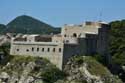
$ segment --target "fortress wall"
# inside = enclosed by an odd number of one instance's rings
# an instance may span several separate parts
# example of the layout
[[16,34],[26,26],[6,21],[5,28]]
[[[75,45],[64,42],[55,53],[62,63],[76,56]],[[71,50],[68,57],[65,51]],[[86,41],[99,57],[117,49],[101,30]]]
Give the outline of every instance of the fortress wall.
[[36,44],[30,44],[32,43],[28,44],[16,44],[18,43],[14,44],[14,42],[11,46],[11,49],[10,54],[13,55],[28,56],[34,56],[35,58],[35,56],[47,58],[51,62],[59,68],[62,69],[62,63],[63,49],[63,44],[54,45],[50,45]]
[[69,44],[65,44],[64,47],[63,62],[63,64],[67,64],[66,63],[70,57],[78,54],[79,53],[78,46],[78,45]]
[[81,36],[87,34],[85,33],[94,34],[98,34],[98,29],[102,27],[98,26],[90,25],[87,25],[83,26],[64,26],[64,28],[62,28],[61,36],[62,35],[64,37],[73,37],[80,38]]
[[66,63],[70,57],[71,57],[75,55],[84,55],[86,52],[86,48],[85,41],[84,40],[86,39],[79,39],[79,44],[64,44],[64,49],[63,60],[63,64],[67,64]]
[[109,38],[108,39],[109,35],[108,32],[109,34],[108,30],[109,31],[108,25],[107,27],[100,28],[99,31],[98,38],[97,43],[98,41],[97,45],[97,49],[98,53],[104,55],[105,53],[106,55],[108,51],[108,47],[109,45],[108,44],[109,40],[108,42]]
[[87,47],[86,42],[86,38],[79,38],[79,55],[83,55],[87,53]]
[[63,37],[61,36],[53,36],[52,38],[52,42],[57,42],[62,43],[63,41]]
[[64,26],[66,27],[62,28],[62,30],[61,34],[65,37],[74,37],[74,35],[75,33],[77,38],[78,37],[81,35],[82,31],[82,27],[72,26]]

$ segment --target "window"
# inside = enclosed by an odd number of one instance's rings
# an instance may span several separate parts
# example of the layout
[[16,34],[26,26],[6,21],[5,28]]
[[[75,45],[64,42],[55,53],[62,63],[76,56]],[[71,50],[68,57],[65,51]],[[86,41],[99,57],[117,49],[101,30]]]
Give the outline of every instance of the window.
[[73,37],[77,37],[77,34],[75,33],[73,33]]
[[53,48],[53,52],[55,52],[55,48]]
[[44,52],[44,48],[42,48],[42,52]]
[[49,47],[47,51],[48,51],[49,53],[50,49]]
[[59,52],[61,52],[61,48],[59,48]]
[[32,46],[32,51],[34,51],[34,48]]
[[66,43],[69,43],[69,40],[66,40]]
[[39,51],[39,48],[37,48],[37,51]]
[[19,49],[16,50],[19,51]]
[[29,49],[26,49],[27,52],[29,52]]
[[63,36],[66,37],[66,34]]

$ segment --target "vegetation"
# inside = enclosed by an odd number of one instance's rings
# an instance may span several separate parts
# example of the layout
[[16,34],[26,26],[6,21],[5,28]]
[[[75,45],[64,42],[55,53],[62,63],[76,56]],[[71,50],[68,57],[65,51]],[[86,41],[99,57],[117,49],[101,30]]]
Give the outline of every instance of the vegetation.
[[[78,70],[76,69],[74,68],[79,68],[78,69],[84,66],[85,68],[84,64],[86,64],[86,67],[89,72],[93,75],[101,77],[102,80],[103,78],[104,83],[122,83],[122,81],[117,77],[119,76],[112,75],[106,66],[103,65],[99,62],[98,61],[96,57],[90,56],[73,56],[75,57],[71,58],[71,60],[73,64],[71,64],[72,66],[70,67],[74,67],[73,71],[74,70]],[[68,70],[72,70],[72,69],[72,68],[70,69]],[[81,73],[84,74],[84,72]],[[73,75],[75,75],[74,73]],[[80,83],[82,83],[81,81]],[[85,83],[84,81],[83,83]]]
[[[25,70],[29,72],[28,75],[31,76],[35,77],[36,78],[41,79],[45,81],[45,83],[53,83],[58,80],[61,79],[63,79],[65,77],[65,73],[61,71],[52,64],[46,59],[39,57],[23,56],[16,56],[10,55],[10,59],[9,57],[7,65],[0,65],[1,69],[0,67],[0,72],[4,72],[3,71],[8,73],[9,75],[13,75],[14,73],[14,72],[18,74],[16,75],[20,75],[18,76],[22,75],[22,72],[23,74]],[[38,78],[36,75],[38,75],[39,74]],[[30,64],[32,63],[32,65],[28,65]],[[33,64],[34,62],[34,66]],[[2,68],[3,67],[5,68]]]
[[87,63],[88,67],[87,65],[89,71],[94,75],[95,75],[99,76],[97,75],[102,76],[109,74],[110,74],[106,67],[105,67],[94,58],[95,57],[88,56],[82,57],[84,56],[75,56],[74,59],[75,62],[79,64],[78,65],[85,63],[83,62]]
[[125,20],[121,20],[123,21],[115,21],[110,23],[111,27],[110,32],[110,52],[113,58],[113,62],[116,64],[121,65],[125,65]]
[[44,34],[59,33],[60,32],[60,28],[56,28],[50,25],[40,21],[36,19],[29,16],[23,15],[21,16],[20,16],[16,18],[9,23],[5,26],[3,27],[8,27],[4,30],[2,29],[1,31],[4,33],[10,32],[11,33],[17,33],[32,34]]

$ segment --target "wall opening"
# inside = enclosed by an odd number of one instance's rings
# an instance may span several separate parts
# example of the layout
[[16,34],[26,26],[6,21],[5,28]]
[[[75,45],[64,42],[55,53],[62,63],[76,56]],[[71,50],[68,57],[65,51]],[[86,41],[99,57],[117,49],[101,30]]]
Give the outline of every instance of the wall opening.
[[32,46],[32,51],[34,51],[34,48]]
[[61,52],[61,48],[59,48],[59,52]]
[[16,50],[19,51],[19,49]]
[[39,51],[39,48],[37,48],[37,51]]
[[27,52],[29,52],[29,49],[26,49]]
[[48,53],[50,50],[50,48],[48,48]]
[[53,52],[55,52],[55,48],[53,48]]
[[73,37],[77,37],[77,34],[75,33],[73,33]]
[[44,52],[44,48],[42,48],[42,52]]

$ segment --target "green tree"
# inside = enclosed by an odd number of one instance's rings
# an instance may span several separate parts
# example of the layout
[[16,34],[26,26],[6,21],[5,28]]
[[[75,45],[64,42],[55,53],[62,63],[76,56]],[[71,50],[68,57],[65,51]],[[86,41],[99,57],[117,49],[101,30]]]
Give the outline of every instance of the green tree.
[[110,23],[111,27],[110,32],[110,52],[113,58],[114,63],[118,64],[123,65],[125,64],[125,51],[124,53],[125,49],[125,20],[121,20],[123,21],[115,21]]

